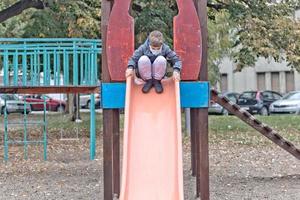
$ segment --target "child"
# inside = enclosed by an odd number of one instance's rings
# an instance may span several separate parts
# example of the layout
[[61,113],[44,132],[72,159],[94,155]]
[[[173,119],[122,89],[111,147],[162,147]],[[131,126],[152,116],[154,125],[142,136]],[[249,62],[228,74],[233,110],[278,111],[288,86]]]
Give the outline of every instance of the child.
[[126,77],[132,75],[134,70],[137,70],[137,75],[141,78],[146,82],[142,89],[142,93],[148,93],[153,86],[154,86],[156,93],[163,93],[163,88],[161,82],[162,78],[165,76],[166,72],[167,65],[167,61],[170,61],[173,67],[173,76],[176,80],[180,80],[180,71],[182,67],[182,63],[180,59],[175,52],[170,49],[164,42],[163,38],[163,34],[159,31],[152,31],[149,36],[145,43],[140,46],[134,53],[130,59],[128,63],[128,68],[126,71]]

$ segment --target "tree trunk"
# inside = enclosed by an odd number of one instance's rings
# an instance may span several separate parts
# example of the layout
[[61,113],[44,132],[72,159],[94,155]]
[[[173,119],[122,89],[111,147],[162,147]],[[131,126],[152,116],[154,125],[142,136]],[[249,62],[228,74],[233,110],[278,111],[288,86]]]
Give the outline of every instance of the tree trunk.
[[42,0],[21,0],[11,6],[1,11],[0,12],[0,23],[1,23],[8,19],[18,15],[22,13],[25,10],[30,8],[43,9],[45,8],[45,5]]

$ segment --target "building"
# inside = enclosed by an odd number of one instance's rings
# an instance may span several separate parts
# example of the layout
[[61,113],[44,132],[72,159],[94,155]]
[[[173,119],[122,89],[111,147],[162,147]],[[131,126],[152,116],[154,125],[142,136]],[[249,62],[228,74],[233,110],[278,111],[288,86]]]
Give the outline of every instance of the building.
[[[287,62],[282,62],[280,63],[276,62],[272,59],[259,58],[256,63],[254,67],[249,67],[245,68],[240,72],[234,72],[235,68],[235,63],[228,58],[225,58],[220,66],[220,75],[221,73],[220,83],[218,89],[223,92],[228,91],[237,92],[241,92],[249,90],[273,90],[279,92],[283,94],[293,90],[300,90],[300,73],[288,67]],[[300,10],[297,10],[295,17],[300,20]]]
[[272,60],[271,61],[260,57],[256,63],[255,67],[249,67],[245,68],[240,72],[234,72],[235,65],[228,57],[221,63],[220,68],[221,77],[219,90],[223,91],[228,91],[241,92],[249,90],[273,90],[279,92],[283,94],[290,91],[295,90],[300,90],[300,73],[293,71],[288,67],[286,62],[278,63]]

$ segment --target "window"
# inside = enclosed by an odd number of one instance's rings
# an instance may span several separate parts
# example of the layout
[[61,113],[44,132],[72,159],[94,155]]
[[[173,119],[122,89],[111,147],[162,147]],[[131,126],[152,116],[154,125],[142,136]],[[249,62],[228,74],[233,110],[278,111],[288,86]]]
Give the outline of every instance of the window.
[[221,74],[221,92],[225,92],[228,91],[228,79],[227,74]]
[[289,72],[285,72],[286,78],[286,92],[289,92],[295,90],[294,72],[292,71],[287,71]]
[[237,102],[237,98],[233,92],[232,94],[228,94],[227,97],[229,100],[235,103]]
[[273,96],[275,100],[277,100],[281,98],[281,95],[277,93],[273,92]]
[[272,92],[266,91],[267,92],[263,92],[263,95],[262,93],[264,100],[273,100],[274,98]]
[[271,86],[273,91],[280,92],[279,76],[279,72],[272,72],[271,75]]
[[265,78],[265,74],[264,72],[262,73],[257,73],[257,90],[264,91],[262,90],[266,90]]
[[239,98],[242,99],[255,99],[257,95],[257,93],[255,92],[244,92],[244,94],[243,92]]

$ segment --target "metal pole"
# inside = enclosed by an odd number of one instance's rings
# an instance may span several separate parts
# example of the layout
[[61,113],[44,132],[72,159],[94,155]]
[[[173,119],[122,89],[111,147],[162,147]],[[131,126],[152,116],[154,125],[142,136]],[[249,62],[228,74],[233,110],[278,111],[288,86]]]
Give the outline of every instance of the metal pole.
[[191,135],[191,121],[190,108],[185,108],[185,123],[186,133],[187,135]]
[[43,141],[44,155],[43,155],[45,162],[47,159],[47,126],[46,111],[46,98],[44,95],[43,99],[44,97],[44,106],[43,121]]
[[4,160],[7,161],[8,161],[8,124],[7,109],[7,102],[5,98],[4,103],[5,107],[4,108]]
[[28,150],[27,135],[27,111],[26,107],[27,109],[26,97],[24,97],[24,157],[26,161],[28,158]]
[[95,120],[96,122],[95,115],[95,95],[93,94],[91,94],[90,111],[90,119],[91,117],[90,124],[90,159],[93,160],[95,159],[95,147],[96,137]]

